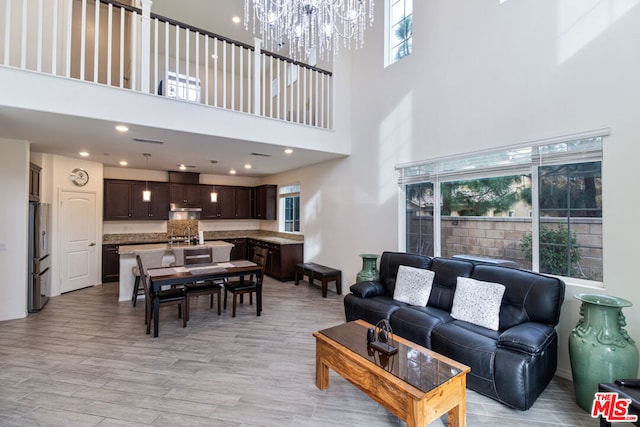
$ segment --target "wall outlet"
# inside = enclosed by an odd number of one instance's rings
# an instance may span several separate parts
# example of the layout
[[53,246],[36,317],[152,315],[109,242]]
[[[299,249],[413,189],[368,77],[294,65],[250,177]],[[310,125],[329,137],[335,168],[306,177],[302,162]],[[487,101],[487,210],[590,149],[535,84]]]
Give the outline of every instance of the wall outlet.
[[7,249],[7,244],[3,242],[4,243],[0,243],[0,251],[6,251]]

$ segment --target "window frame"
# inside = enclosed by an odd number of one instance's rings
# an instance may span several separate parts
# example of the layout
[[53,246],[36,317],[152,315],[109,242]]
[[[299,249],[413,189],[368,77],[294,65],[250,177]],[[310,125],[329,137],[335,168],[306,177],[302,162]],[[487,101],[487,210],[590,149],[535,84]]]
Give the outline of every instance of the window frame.
[[[399,236],[400,250],[406,250],[408,230],[407,217],[407,186],[414,184],[432,183],[433,187],[433,247],[434,257],[442,254],[441,219],[440,208],[441,204],[441,182],[513,175],[522,173],[531,177],[532,204],[531,213],[532,253],[532,271],[540,271],[540,210],[538,198],[539,168],[552,165],[586,163],[595,161],[600,162],[600,179],[602,175],[602,149],[605,139],[609,134],[609,129],[597,129],[595,130],[504,147],[499,150],[492,150],[419,162],[397,165],[396,169],[399,173],[401,217],[402,221]],[[563,276],[558,276],[568,283],[587,286],[604,287],[604,277],[600,280],[594,280]],[[511,163],[503,161],[506,158],[513,159]]]
[[[413,31],[413,0],[385,0],[385,41],[384,45],[385,53],[384,55],[385,67],[395,64],[412,53]],[[395,38],[394,31],[394,27],[407,18],[411,16],[411,33],[408,38],[409,52],[397,59],[393,53],[394,49],[402,43],[402,40],[400,43],[394,44]],[[402,7],[403,11],[402,18],[396,22],[392,22],[393,18],[393,8],[394,4],[399,2],[403,3]],[[408,8],[412,11],[408,15],[407,12]],[[409,2],[409,7],[406,6]]]
[[[298,234],[302,233],[300,194],[300,183],[294,183],[289,185],[279,186],[278,191],[278,202],[279,216],[278,227],[279,231],[285,233]],[[287,199],[292,199],[293,205],[293,219],[287,219],[287,206],[286,208]],[[288,222],[293,224],[293,230],[291,231],[286,230]],[[298,202],[297,204],[298,208],[297,211],[295,210],[296,198]],[[296,223],[298,228],[296,231]]]

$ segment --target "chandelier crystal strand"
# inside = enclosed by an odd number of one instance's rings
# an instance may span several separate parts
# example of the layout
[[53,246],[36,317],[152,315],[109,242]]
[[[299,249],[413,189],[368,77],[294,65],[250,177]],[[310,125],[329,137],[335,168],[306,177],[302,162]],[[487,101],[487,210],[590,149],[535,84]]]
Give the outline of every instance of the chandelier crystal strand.
[[341,39],[344,47],[351,49],[352,44],[357,49],[364,46],[364,33],[367,26],[372,26],[374,19],[374,0],[245,0],[244,15],[245,30],[251,21],[253,33],[258,32],[267,50],[277,50],[288,43],[290,56],[296,59],[308,59],[312,53],[323,59],[329,57],[329,50],[337,56]]

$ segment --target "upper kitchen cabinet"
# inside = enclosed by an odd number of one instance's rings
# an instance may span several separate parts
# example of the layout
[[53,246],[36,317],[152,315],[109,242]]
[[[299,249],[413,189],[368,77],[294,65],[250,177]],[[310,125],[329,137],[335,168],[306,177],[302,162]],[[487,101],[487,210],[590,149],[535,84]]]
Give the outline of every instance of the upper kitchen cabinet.
[[[104,182],[104,220],[168,220],[169,204],[169,188],[167,183],[161,182],[150,182],[106,179]],[[142,202],[142,191],[147,188],[151,191],[151,202]]]
[[173,183],[169,184],[170,190],[170,203],[180,205],[178,206],[193,207],[202,207],[201,185],[195,184],[188,184]]
[[253,217],[257,219],[272,220],[277,219],[277,185],[263,185],[253,188],[254,196]]
[[[133,214],[133,219],[150,219],[167,220],[169,211],[169,187],[167,183],[163,182],[133,182],[131,188],[131,195]],[[143,201],[142,194],[147,188],[151,193],[151,200],[148,202]]]
[[[210,186],[201,186],[201,190],[202,208],[201,219],[244,219],[251,218],[251,188],[245,187],[221,186]],[[214,189],[217,194],[217,202],[211,202],[210,194]]]
[[29,179],[29,201],[39,201],[40,197],[40,178],[41,168],[31,162],[29,165],[30,174]]

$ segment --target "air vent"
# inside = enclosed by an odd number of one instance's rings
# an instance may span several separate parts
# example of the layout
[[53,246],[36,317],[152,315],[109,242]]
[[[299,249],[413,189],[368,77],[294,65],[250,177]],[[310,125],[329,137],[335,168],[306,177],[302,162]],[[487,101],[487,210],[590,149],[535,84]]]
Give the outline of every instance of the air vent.
[[159,144],[164,144],[164,142],[162,141],[147,139],[135,137],[134,136],[133,141],[138,142],[144,143]]
[[255,156],[264,157],[271,157],[271,155],[269,154],[260,153],[256,152],[252,152],[251,155]]

